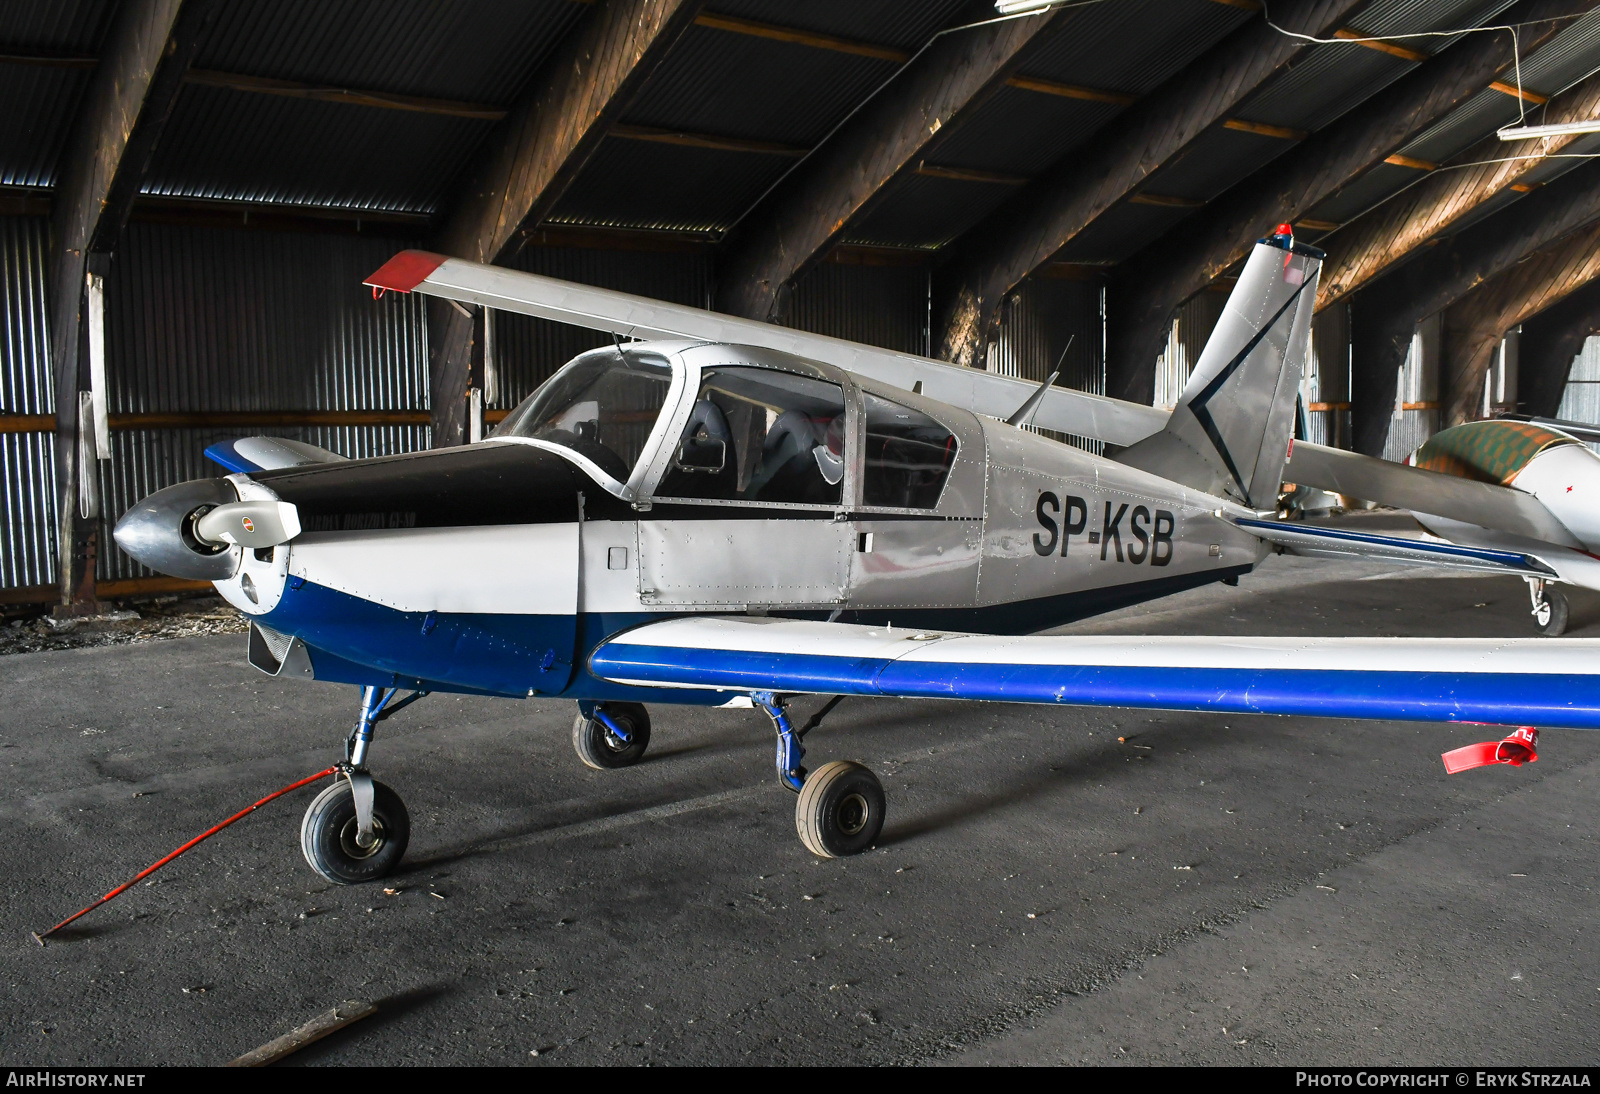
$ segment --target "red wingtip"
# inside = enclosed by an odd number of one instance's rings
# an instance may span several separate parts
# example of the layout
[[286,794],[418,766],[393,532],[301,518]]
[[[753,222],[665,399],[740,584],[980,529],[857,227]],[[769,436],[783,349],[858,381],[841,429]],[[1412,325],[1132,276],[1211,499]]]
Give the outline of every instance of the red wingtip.
[[408,293],[421,283],[447,260],[448,256],[420,250],[407,250],[398,253],[365,280],[363,284],[373,287],[376,296],[380,290],[387,290]]

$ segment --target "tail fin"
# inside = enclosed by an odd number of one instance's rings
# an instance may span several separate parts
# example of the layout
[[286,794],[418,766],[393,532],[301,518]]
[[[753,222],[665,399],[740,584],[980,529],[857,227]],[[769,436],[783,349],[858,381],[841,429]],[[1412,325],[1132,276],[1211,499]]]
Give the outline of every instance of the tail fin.
[[1254,509],[1272,508],[1276,503],[1294,424],[1296,398],[1309,340],[1311,319],[1323,252],[1294,242],[1286,224],[1275,235],[1258,241],[1164,430],[1123,450],[1117,460],[1212,494],[1230,497]]

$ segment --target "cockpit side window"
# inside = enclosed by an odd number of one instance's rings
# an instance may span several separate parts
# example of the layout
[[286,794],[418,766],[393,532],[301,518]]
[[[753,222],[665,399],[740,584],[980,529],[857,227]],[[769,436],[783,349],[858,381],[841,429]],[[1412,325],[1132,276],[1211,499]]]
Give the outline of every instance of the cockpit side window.
[[704,370],[692,410],[656,495],[664,497],[811,504],[840,504],[844,468],[845,405],[840,385],[777,370],[742,366],[727,366]]
[[514,409],[495,431],[494,437],[524,437],[551,441],[582,455],[620,483],[626,483],[645,446],[670,390],[672,371],[667,361],[649,353],[619,350],[613,355],[586,355],[570,363]]
[[930,416],[869,393],[865,395],[865,444],[863,504],[869,506],[935,509],[958,450],[957,438]]

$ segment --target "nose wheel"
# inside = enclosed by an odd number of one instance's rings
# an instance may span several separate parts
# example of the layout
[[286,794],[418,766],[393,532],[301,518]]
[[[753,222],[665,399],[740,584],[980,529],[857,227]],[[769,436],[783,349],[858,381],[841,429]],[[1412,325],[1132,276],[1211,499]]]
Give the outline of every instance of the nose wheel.
[[574,722],[572,736],[575,752],[586,766],[599,770],[615,769],[633,765],[642,759],[648,747],[651,727],[648,712],[642,704],[627,702],[609,702],[593,706],[587,714],[581,709]]
[[338,884],[356,884],[380,879],[391,873],[400,863],[409,841],[409,816],[397,792],[381,782],[372,781],[371,832],[364,837],[361,833],[352,781],[343,775],[312,802],[302,821],[301,846],[308,864],[323,878]]

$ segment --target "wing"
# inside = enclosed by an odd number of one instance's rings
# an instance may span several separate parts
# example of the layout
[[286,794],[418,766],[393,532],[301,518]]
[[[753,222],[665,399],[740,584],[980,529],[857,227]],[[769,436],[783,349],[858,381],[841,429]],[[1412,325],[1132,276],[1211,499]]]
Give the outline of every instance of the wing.
[[[1037,384],[912,355],[695,308],[420,251],[404,251],[393,258],[364,282],[378,291],[417,292],[633,337],[681,338],[765,347],[828,363],[908,391],[918,384],[928,397],[1005,420],[1034,394]],[[1162,429],[1170,416],[1159,409],[1053,386],[1035,413],[1033,425],[1127,446]]]
[[1557,578],[1557,571],[1534,555],[1503,550],[1460,546],[1436,539],[1402,536],[1381,535],[1298,523],[1239,518],[1234,523],[1258,537],[1282,547],[1289,553],[1310,557],[1351,558],[1374,561],[1392,561],[1541,578]]
[[321,463],[344,462],[346,458],[326,449],[303,442],[273,437],[249,437],[210,445],[205,450],[205,456],[231,471],[244,473]]
[[1203,711],[1600,729],[1600,640],[1042,636],[1008,637],[913,631],[773,618],[699,616],[646,624],[599,645],[589,659],[592,672],[612,682],[676,688],[958,699]]
[[1419,513],[1434,515],[1582,550],[1584,546],[1534,496],[1511,488],[1454,476],[1296,440],[1283,473],[1284,480]]

